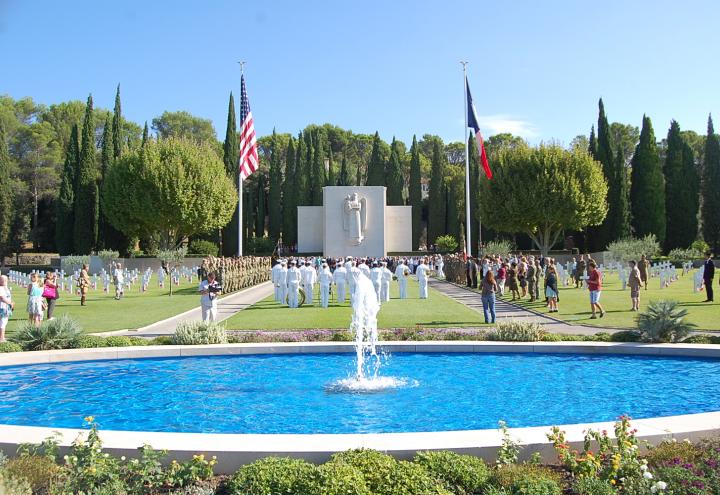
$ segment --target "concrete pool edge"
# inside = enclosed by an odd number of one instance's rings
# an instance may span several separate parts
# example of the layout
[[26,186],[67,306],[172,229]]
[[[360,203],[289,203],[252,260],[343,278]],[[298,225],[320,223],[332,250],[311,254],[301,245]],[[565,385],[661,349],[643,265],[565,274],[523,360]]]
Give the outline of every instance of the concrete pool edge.
[[[100,430],[106,450],[115,455],[134,456],[141,445],[148,444],[157,449],[167,449],[171,458],[188,459],[199,453],[218,456],[217,473],[230,473],[241,465],[269,455],[301,457],[314,462],[323,462],[334,452],[361,447],[376,449],[406,459],[423,450],[447,450],[476,455],[492,461],[502,441],[501,431],[494,429],[482,430],[365,434],[224,434],[145,432]],[[235,344],[202,346],[163,346],[81,349],[0,354],[0,366],[79,361],[192,356],[355,352],[351,342],[315,342],[311,343]],[[584,342],[520,342],[434,341],[430,342],[383,342],[381,347],[392,352],[479,352],[567,353],[705,357],[720,358],[720,346],[692,344],[643,344]],[[695,414],[633,420],[639,439],[655,443],[668,438],[696,440],[720,434],[720,412]],[[21,443],[38,443],[58,431],[62,450],[66,450],[77,436],[88,430],[0,424],[0,450],[11,456]],[[555,454],[546,437],[552,425],[510,429],[511,436],[524,446],[523,457],[539,452],[545,462],[555,461]],[[581,446],[585,429],[613,431],[613,422],[561,425],[572,445]]]

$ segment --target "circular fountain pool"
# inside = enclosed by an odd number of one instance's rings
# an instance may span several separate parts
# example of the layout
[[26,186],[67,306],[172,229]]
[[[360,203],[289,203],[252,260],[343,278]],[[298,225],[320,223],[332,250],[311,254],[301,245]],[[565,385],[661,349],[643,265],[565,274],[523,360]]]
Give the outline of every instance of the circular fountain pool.
[[353,374],[356,367],[350,354],[296,354],[184,357],[153,359],[128,359],[0,367],[0,421],[4,424],[79,428],[85,416],[93,415],[102,429],[179,432],[229,433],[372,433],[494,429],[501,418],[513,427],[609,421],[624,413],[639,418],[720,411],[720,359],[588,354],[502,353],[394,353],[382,366],[381,375],[396,378],[398,386],[371,393],[338,392],[335,383]]

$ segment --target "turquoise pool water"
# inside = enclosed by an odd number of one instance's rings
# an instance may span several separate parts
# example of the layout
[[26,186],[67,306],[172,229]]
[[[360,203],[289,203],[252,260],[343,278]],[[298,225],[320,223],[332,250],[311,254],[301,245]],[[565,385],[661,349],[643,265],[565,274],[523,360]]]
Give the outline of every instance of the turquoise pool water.
[[258,433],[353,433],[493,429],[502,418],[512,427],[518,427],[615,420],[622,413],[637,418],[706,412],[720,410],[720,360],[631,356],[547,354],[515,354],[397,353],[385,360],[380,374],[404,379],[405,386],[374,393],[337,393],[332,384],[354,373],[354,361],[350,354],[225,356],[154,359],[135,359],[0,367],[0,423],[57,427],[81,427],[84,416],[93,415],[102,429],[189,432]]

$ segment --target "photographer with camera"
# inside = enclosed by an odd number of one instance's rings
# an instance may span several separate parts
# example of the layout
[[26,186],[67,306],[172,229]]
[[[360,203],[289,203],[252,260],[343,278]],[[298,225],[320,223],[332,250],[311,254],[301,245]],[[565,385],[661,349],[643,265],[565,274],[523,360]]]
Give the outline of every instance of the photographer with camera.
[[213,272],[208,272],[207,279],[202,281],[199,286],[199,291],[201,295],[201,300],[202,318],[204,322],[212,322],[216,321],[217,313],[217,300],[222,291],[222,287],[216,280],[216,274]]

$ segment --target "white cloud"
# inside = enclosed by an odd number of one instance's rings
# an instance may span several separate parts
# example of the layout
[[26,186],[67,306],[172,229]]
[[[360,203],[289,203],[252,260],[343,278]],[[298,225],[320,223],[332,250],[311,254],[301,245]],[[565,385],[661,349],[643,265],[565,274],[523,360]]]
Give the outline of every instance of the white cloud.
[[479,124],[484,135],[488,136],[500,133],[511,133],[514,135],[520,136],[526,139],[532,139],[538,137],[539,133],[536,127],[530,122],[505,114],[498,114],[494,115],[478,116]]

